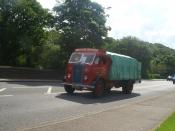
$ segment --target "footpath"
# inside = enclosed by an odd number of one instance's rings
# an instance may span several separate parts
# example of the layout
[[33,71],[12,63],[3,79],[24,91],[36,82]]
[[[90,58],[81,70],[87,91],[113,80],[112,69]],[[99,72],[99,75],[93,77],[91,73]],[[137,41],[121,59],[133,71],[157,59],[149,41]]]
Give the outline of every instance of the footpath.
[[57,123],[53,123],[46,125],[25,130],[28,131],[152,131],[161,123],[173,112],[175,111],[175,91],[171,91],[173,92],[168,92],[158,96],[152,97],[148,99],[143,99],[139,101],[128,104],[121,107],[117,107],[112,109],[89,115],[85,116],[82,116],[78,118],[74,118]]

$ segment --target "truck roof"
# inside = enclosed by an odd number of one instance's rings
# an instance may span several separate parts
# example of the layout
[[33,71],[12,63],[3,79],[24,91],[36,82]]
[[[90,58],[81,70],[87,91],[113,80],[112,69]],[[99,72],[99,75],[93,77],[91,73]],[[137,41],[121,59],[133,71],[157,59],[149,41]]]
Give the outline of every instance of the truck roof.
[[89,52],[93,53],[91,52],[98,54],[104,54],[112,56],[116,56],[124,58],[134,59],[136,59],[129,56],[124,55],[116,53],[106,51],[106,50],[101,49],[87,48],[77,48],[79,49],[75,49],[75,52]]
[[110,52],[107,51],[106,54],[109,55],[113,55],[121,57],[129,58],[133,59],[135,59],[129,56],[124,55],[116,53]]
[[79,48],[74,50],[76,51],[74,52],[81,52],[86,53],[84,52],[91,53],[102,54],[106,54],[106,51],[101,49],[87,48]]

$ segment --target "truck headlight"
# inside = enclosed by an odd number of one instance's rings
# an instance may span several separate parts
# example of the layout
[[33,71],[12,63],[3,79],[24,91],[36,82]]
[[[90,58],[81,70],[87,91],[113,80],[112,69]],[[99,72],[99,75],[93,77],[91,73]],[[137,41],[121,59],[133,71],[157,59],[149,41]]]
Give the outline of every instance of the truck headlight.
[[85,75],[84,78],[85,81],[89,78]]
[[69,73],[67,76],[68,80],[69,79],[71,78],[71,74]]

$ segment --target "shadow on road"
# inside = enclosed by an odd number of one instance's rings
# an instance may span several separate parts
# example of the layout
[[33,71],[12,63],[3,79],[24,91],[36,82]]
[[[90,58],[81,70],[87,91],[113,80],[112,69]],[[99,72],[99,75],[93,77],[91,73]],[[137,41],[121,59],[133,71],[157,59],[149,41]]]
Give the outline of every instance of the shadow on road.
[[88,92],[76,93],[76,92],[73,94],[62,93],[62,94],[55,96],[57,98],[66,100],[79,103],[84,104],[102,103],[112,102],[113,101],[117,101],[129,99],[140,96],[141,95],[137,93],[127,94],[123,94],[121,91],[113,90],[108,94],[104,95],[103,97],[97,98],[93,96],[92,92]]

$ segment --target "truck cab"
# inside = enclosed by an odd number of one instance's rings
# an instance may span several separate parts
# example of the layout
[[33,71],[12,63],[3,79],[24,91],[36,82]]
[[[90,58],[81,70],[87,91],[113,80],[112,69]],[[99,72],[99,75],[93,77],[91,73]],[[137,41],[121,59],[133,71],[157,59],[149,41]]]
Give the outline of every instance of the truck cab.
[[65,90],[69,93],[73,93],[73,92],[75,89],[80,90],[89,90],[93,91],[96,85],[97,81],[101,80],[102,78],[103,80],[107,79],[110,65],[111,63],[111,59],[107,56],[105,51],[96,49],[82,48],[84,49],[76,49],[72,54],[69,60],[67,65],[66,72],[64,79],[64,84]]

